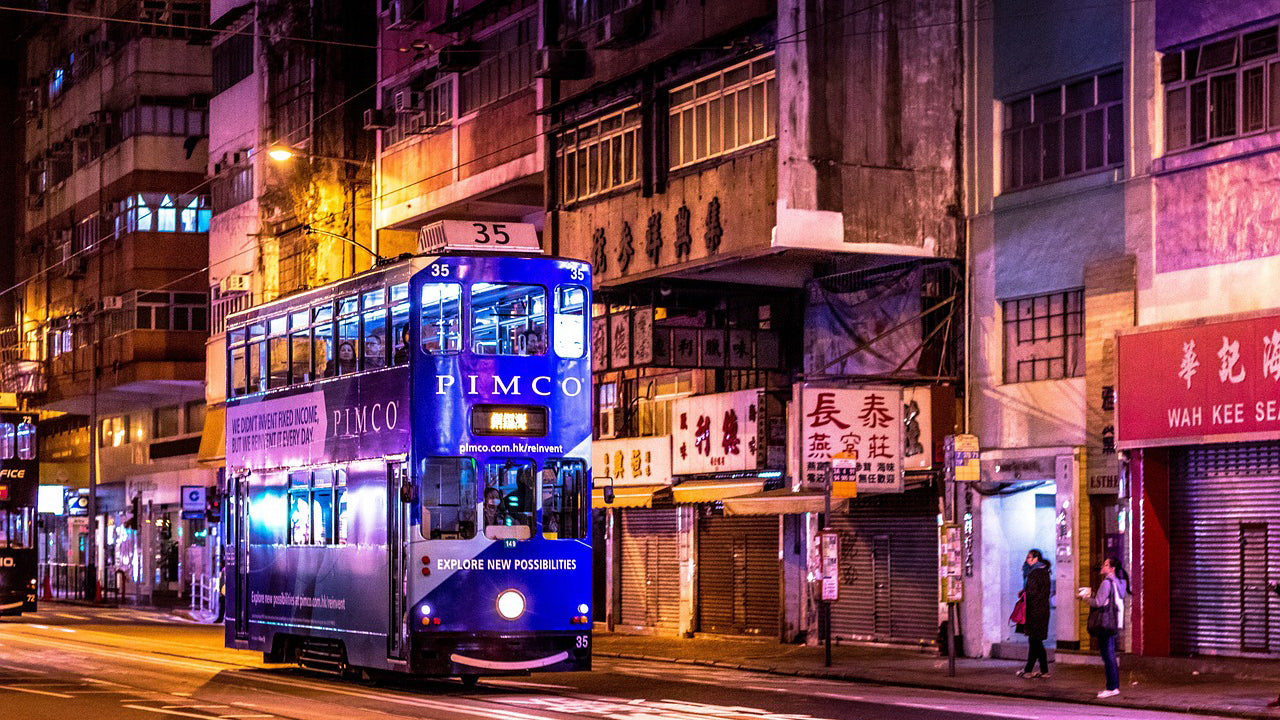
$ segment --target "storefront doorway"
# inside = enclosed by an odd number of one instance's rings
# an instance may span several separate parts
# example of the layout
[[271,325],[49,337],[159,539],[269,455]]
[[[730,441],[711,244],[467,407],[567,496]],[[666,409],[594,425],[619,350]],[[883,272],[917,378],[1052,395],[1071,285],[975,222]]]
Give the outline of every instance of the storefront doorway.
[[[1015,626],[1007,621],[1023,587],[1023,567],[1027,553],[1032,548],[1040,549],[1049,561],[1054,563],[1055,535],[1055,486],[1051,481],[1018,490],[986,497],[983,502],[983,511],[986,560],[984,564],[984,597],[988,598],[987,606],[997,608],[995,618],[987,622],[998,622],[1002,630],[1002,641],[1008,643],[1026,643],[1026,637],[1016,633]],[[1055,640],[1055,623],[1050,622],[1048,642]],[[1056,591],[1051,589],[1051,613],[1055,604]]]

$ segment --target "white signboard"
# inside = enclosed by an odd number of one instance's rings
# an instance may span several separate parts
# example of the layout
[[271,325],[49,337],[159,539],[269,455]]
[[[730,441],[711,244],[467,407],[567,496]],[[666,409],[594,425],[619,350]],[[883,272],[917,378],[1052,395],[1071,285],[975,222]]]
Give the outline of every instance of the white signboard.
[[760,403],[760,390],[746,390],[735,392],[698,396],[679,399],[672,403],[673,431],[672,435],[673,475],[683,475],[716,472],[758,470],[758,438]]
[[853,458],[859,464],[855,474],[858,494],[903,492],[902,442],[903,414],[902,391],[897,388],[824,388],[805,385],[801,390],[800,437],[801,441],[800,454],[805,482],[812,486],[822,485],[824,479],[818,471],[822,463],[829,462],[837,452]]
[[485,252],[541,252],[535,227],[531,223],[492,222],[453,220],[442,220],[423,227],[419,231],[419,252],[425,254],[436,254],[444,251]]
[[183,486],[181,495],[183,512],[198,512],[203,513],[206,508],[206,488],[203,486]]
[[612,480],[613,486],[670,484],[672,471],[671,450],[671,436],[616,439],[592,442],[592,471],[595,483]]

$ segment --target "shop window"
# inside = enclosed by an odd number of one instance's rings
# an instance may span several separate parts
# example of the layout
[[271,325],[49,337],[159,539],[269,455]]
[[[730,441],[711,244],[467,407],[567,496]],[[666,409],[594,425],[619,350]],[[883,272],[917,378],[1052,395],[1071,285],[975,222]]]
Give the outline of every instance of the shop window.
[[1004,301],[1004,382],[1011,383],[1069,378],[1082,376],[1084,371],[1083,290],[1068,291]]
[[466,539],[474,537],[476,530],[476,516],[477,494],[475,461],[469,458],[429,458],[424,460],[420,484],[423,512],[422,535],[429,539]]

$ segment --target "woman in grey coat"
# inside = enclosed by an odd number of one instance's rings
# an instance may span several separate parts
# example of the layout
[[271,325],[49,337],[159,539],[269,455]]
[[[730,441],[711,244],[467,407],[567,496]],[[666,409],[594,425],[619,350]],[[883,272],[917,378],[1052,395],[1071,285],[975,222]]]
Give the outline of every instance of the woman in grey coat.
[[1106,558],[1101,565],[1102,580],[1096,593],[1090,592],[1089,588],[1082,588],[1079,598],[1090,603],[1090,607],[1101,608],[1111,603],[1115,603],[1118,626],[1115,632],[1099,632],[1094,635],[1099,645],[1099,651],[1104,664],[1106,688],[1096,695],[1100,698],[1108,698],[1119,694],[1119,671],[1116,653],[1116,638],[1124,624],[1124,601],[1128,588],[1127,575],[1116,558]]

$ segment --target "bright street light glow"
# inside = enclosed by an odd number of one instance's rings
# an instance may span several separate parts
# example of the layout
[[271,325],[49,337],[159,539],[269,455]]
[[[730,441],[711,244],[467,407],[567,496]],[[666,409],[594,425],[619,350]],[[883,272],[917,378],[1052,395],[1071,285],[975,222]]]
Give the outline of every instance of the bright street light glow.
[[268,150],[268,156],[278,162],[286,161],[294,157],[294,151],[286,147],[280,146],[274,146]]

